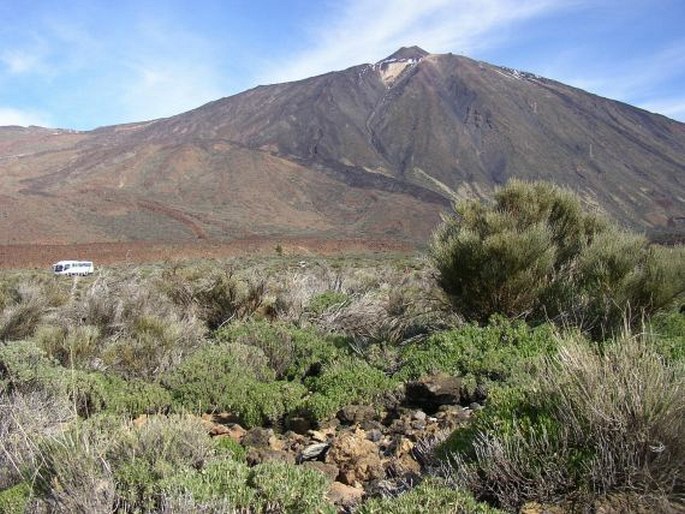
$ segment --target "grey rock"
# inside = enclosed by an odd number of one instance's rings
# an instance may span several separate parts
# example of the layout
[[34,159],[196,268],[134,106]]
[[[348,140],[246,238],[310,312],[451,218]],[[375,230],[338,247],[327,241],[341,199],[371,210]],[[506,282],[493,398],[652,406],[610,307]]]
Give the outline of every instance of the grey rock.
[[299,461],[303,461],[312,460],[316,459],[327,451],[330,446],[330,444],[326,442],[320,443],[315,443],[308,446],[302,450],[298,458]]

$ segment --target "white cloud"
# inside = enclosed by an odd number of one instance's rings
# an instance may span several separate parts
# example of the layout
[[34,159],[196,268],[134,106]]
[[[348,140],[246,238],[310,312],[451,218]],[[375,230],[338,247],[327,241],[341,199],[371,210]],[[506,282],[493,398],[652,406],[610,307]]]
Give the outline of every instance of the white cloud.
[[324,26],[311,28],[311,38],[315,47],[300,54],[286,64],[277,63],[263,76],[264,81],[273,82],[298,79],[360,63],[360,58],[380,59],[401,47],[416,44],[431,52],[455,51],[459,53],[470,53],[479,48],[498,42],[497,31],[518,22],[577,4],[578,0],[400,0],[390,2],[383,0],[353,0],[333,14],[336,19]]
[[41,126],[51,126],[51,124],[43,114],[33,111],[24,110],[8,107],[0,107],[0,126],[16,125],[23,126],[28,126],[32,125]]
[[152,59],[148,61],[130,64],[131,75],[121,83],[122,93],[120,98],[125,118],[133,120],[146,120],[169,116],[180,113],[221,97],[222,93],[212,69],[201,63],[194,64],[187,61],[177,62],[164,61],[160,59]]
[[40,69],[43,67],[41,58],[38,54],[29,52],[24,50],[18,50],[5,50],[0,55],[0,59],[5,65],[9,73],[14,74],[20,74],[32,72]]
[[177,24],[162,17],[143,17],[133,29],[132,42],[119,52],[123,72],[115,96],[121,104],[125,118],[131,120],[146,120],[169,116],[186,111],[223,96],[219,60],[213,50],[212,42],[200,34],[187,31]]

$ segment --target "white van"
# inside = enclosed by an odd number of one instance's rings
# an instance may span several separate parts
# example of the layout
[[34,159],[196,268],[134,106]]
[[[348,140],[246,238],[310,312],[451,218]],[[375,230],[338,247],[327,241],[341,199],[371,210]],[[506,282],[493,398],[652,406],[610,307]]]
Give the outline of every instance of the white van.
[[91,275],[94,271],[93,261],[88,261],[62,260],[52,265],[52,268],[55,275],[80,276]]

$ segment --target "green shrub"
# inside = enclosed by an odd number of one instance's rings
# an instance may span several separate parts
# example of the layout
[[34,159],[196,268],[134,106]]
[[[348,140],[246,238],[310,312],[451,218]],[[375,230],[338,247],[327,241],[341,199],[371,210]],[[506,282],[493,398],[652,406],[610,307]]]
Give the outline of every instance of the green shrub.
[[32,491],[30,484],[27,482],[22,482],[6,490],[0,491],[0,514],[21,514],[25,513]]
[[77,429],[65,432],[53,437],[48,437],[38,441],[41,454],[37,469],[30,474],[35,478],[33,487],[37,496],[52,506],[56,512],[111,512],[116,502],[115,488],[111,470],[103,456],[103,439],[105,435],[92,430],[81,430]]
[[31,299],[29,301],[9,306],[0,312],[0,341],[9,341],[20,340],[31,336],[42,320],[44,313],[44,305],[38,300]]
[[171,372],[162,377],[162,383],[170,392],[176,403],[194,412],[202,412],[216,410],[222,410],[226,402],[225,398],[231,394],[232,386],[242,379],[248,380],[254,377],[255,373],[248,369],[240,367],[229,348],[224,345],[208,345],[195,352]]
[[557,357],[551,358],[537,372],[535,381],[516,388],[495,389],[484,411],[478,414],[471,425],[456,431],[444,445],[443,451],[451,462],[451,479],[457,486],[470,488],[477,497],[492,499],[507,509],[516,510],[526,501],[546,503],[573,502],[581,511],[605,496],[636,493],[645,509],[653,499],[678,502],[685,485],[685,401],[682,394],[685,378],[682,362],[667,362],[646,336],[630,337],[626,335],[599,348],[572,336],[566,339]]
[[255,275],[245,278],[238,278],[232,269],[220,269],[213,268],[198,270],[173,268],[165,272],[160,283],[160,287],[174,303],[186,309],[192,310],[205,322],[210,330],[215,330],[234,320],[243,318],[255,313],[263,303],[266,290],[266,283],[264,279]]
[[11,388],[11,392],[0,392],[0,490],[13,486],[25,478],[25,470],[33,468],[41,458],[36,442],[37,438],[61,431],[63,426],[71,421],[76,417],[73,406],[59,380],[54,382],[40,382],[39,386],[32,385],[28,388],[24,385]]
[[487,381],[497,382],[506,380],[514,373],[531,369],[535,362],[535,358],[550,354],[556,351],[558,343],[550,326],[545,325],[532,329],[520,321],[509,321],[500,317],[492,319],[489,325],[482,327],[472,324],[468,324],[458,329],[436,333],[425,340],[407,345],[401,350],[401,366],[397,377],[404,380],[416,379],[425,374],[444,372],[464,377],[473,377],[480,383]]
[[194,354],[169,374],[163,378],[163,383],[169,390],[177,405],[195,412],[216,411],[229,411],[239,416],[244,424],[248,426],[276,423],[291,410],[297,409],[307,391],[299,382],[275,381],[273,374],[269,377],[269,369],[258,372],[248,368],[236,357],[233,344],[219,344],[205,347]]
[[456,489],[434,477],[424,480],[416,487],[394,498],[373,498],[365,502],[355,511],[359,514],[418,514],[426,512],[433,514],[498,514],[502,512],[484,503],[479,503],[466,491]]
[[525,501],[538,501],[548,503],[561,502],[578,493],[572,500],[577,501],[586,491],[585,473],[588,459],[592,457],[592,453],[566,448],[560,451],[568,437],[567,429],[554,416],[549,402],[531,393],[529,389],[516,387],[497,387],[492,390],[485,410],[478,413],[470,423],[456,430],[437,448],[436,455],[446,460],[453,485],[470,489],[476,497],[487,500],[508,510],[517,511]]
[[300,383],[283,381],[277,381],[268,383],[247,381],[240,385],[240,391],[234,394],[227,405],[227,410],[236,413],[246,426],[271,425],[279,424],[288,413],[298,410],[307,391]]
[[327,502],[326,497],[329,481],[323,474],[315,470],[282,462],[273,461],[257,465],[251,471],[248,484],[255,490],[260,507],[266,512],[277,512],[285,514],[334,514],[337,510]]
[[232,438],[227,436],[222,437],[215,437],[213,440],[217,455],[222,456],[226,456],[235,461],[240,462],[245,462],[247,453],[247,449],[238,442]]
[[[596,339],[621,331],[627,322],[634,327],[639,327],[645,318],[667,307],[685,291],[685,248],[665,248],[648,245],[644,237],[613,229],[596,235],[593,241],[577,259],[578,270],[570,285],[575,292],[571,300],[571,305],[567,304],[556,314],[561,319],[589,329]],[[544,300],[550,304],[557,301],[555,297]]]
[[212,443],[202,422],[196,418],[181,416],[156,416],[150,418],[138,428],[131,426],[124,426],[114,434],[113,441],[106,449],[106,457],[115,479],[117,498],[130,511],[146,512],[158,506],[160,491],[165,480],[185,470],[198,470],[202,468],[213,453]]
[[49,511],[66,512],[149,512],[159,510],[163,481],[189,470],[200,470],[214,455],[213,444],[201,419],[183,416],[153,416],[144,419],[142,423],[123,422],[122,418],[111,416],[97,416],[72,426],[56,435],[35,438],[34,442],[40,451],[40,458],[36,459],[33,469],[27,468],[26,472],[33,480],[36,501]]
[[244,463],[228,459],[211,461],[200,472],[192,469],[185,469],[160,482],[162,503],[169,511],[174,512],[182,511],[189,512],[232,512],[242,509],[249,511],[255,511],[255,491],[247,483],[250,472],[250,468]]
[[667,359],[676,361],[685,362],[685,313],[672,308],[670,312],[661,313],[652,318],[649,328],[655,345],[659,347],[660,351]]
[[239,511],[263,513],[304,514],[314,514],[335,513],[336,509],[325,500],[329,484],[325,476],[314,470],[281,462],[268,462],[249,468],[246,464],[229,460],[212,460],[200,472],[190,469],[185,469],[171,476],[160,483],[164,505],[175,512],[182,509],[187,512],[230,512]]
[[312,297],[309,302],[308,309],[313,314],[318,315],[331,308],[338,305],[342,305],[350,299],[346,293],[335,291],[326,291]]
[[372,367],[362,360],[350,357],[338,360],[324,367],[321,375],[305,378],[305,384],[312,393],[303,406],[315,420],[324,420],[332,416],[342,407],[352,404],[371,404],[375,398],[395,389],[399,385],[398,381],[388,376],[382,371]]
[[545,183],[529,183],[513,180],[495,194],[494,204],[488,206],[471,200],[455,205],[455,216],[445,218],[433,236],[429,252],[437,271],[438,282],[450,298],[454,307],[469,319],[484,322],[493,314],[498,313],[511,317],[524,317],[537,322],[552,318],[566,324],[574,324],[600,338],[621,328],[626,315],[634,322],[664,307],[685,290],[685,261],[682,249],[662,249],[648,245],[646,238],[623,231],[594,214],[583,212],[579,198],[567,191]]
[[9,394],[13,392],[46,391],[56,392],[62,390],[63,383],[63,372],[46,355],[43,351],[32,342],[28,341],[14,341],[0,345],[0,394]]
[[100,352],[99,345],[101,338],[98,326],[85,325],[62,327],[51,325],[42,325],[37,329],[34,339],[37,345],[41,347],[49,358],[57,361],[66,368],[86,369],[90,365],[92,360],[98,356]]
[[191,320],[179,319],[174,315],[160,316],[142,315],[130,322],[128,334],[121,334],[103,353],[103,359],[106,364],[124,376],[141,378],[151,380],[177,365],[184,356],[198,346],[202,342]]
[[172,401],[170,393],[159,384],[146,382],[139,379],[132,379],[126,380],[115,375],[98,372],[78,372],[70,375],[71,382],[69,390],[73,403],[79,415],[83,417],[87,417],[100,413],[118,414],[133,417],[143,413],[154,413],[165,412],[170,408]]
[[311,374],[315,374],[320,367],[326,363],[330,362],[342,354],[340,348],[344,346],[342,338],[329,335],[322,335],[312,328],[304,329],[280,322],[253,321],[226,327],[215,334],[217,341],[237,342],[260,350],[267,359],[269,367],[273,370],[277,379],[300,380]]

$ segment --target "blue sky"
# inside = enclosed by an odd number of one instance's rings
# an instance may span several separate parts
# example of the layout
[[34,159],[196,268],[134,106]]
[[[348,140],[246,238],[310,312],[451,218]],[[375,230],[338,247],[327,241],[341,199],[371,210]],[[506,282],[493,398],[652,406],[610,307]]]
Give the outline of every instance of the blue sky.
[[453,52],[484,61],[528,71],[685,121],[685,0],[189,0],[0,0],[0,124],[38,125],[85,130],[101,126],[170,116],[262,84],[294,80],[367,62],[376,62],[402,46],[417,45],[433,53]]

